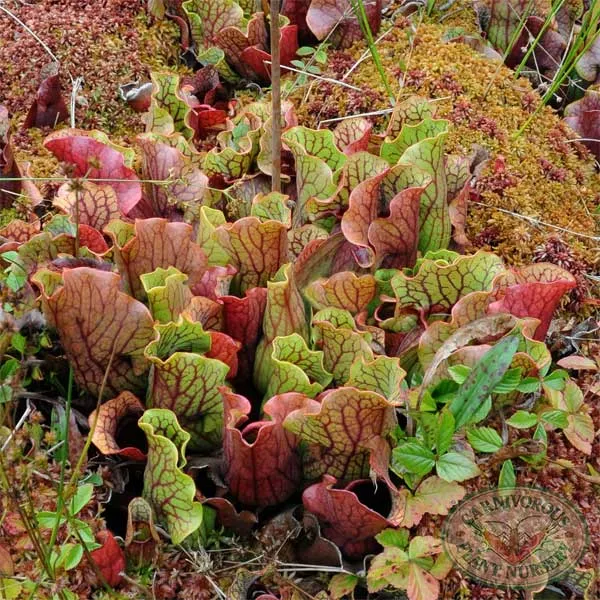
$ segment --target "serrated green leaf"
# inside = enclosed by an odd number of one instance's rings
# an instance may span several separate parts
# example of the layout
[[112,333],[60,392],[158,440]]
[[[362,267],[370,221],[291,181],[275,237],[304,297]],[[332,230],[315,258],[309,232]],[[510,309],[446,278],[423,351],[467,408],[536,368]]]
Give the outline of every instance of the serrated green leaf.
[[471,459],[464,455],[457,452],[448,452],[439,458],[436,462],[436,471],[439,477],[448,482],[454,481],[461,482],[479,475],[480,471],[476,464]]
[[401,475],[405,471],[419,476],[423,476],[430,472],[435,465],[435,456],[433,452],[421,444],[414,442],[408,442],[399,445],[392,451],[392,461],[391,465],[392,469]]
[[504,460],[499,476],[498,485],[499,488],[514,488],[516,484],[516,477],[515,470],[513,464],[511,460]]
[[495,452],[504,446],[501,436],[492,427],[481,427],[479,428],[472,428],[467,431],[467,438],[473,449],[479,452]]
[[542,412],[539,416],[540,420],[554,428],[564,429],[568,426],[568,422],[567,413],[564,411],[556,409],[557,410],[549,410]]
[[538,416],[534,414],[527,411],[522,410],[518,410],[506,421],[509,426],[519,429],[525,429],[530,428],[534,426],[538,423]]

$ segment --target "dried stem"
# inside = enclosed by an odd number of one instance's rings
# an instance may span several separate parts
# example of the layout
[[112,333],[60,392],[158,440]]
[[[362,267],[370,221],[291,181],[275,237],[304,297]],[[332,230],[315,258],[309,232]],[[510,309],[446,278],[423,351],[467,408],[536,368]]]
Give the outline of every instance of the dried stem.
[[279,0],[270,0],[270,29],[271,61],[272,105],[272,123],[271,127],[272,147],[272,191],[277,192],[281,192],[281,85],[280,52]]

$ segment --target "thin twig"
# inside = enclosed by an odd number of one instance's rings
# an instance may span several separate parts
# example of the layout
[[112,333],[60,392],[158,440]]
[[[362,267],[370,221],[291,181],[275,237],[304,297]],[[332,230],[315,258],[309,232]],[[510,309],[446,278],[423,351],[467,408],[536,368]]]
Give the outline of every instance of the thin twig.
[[587,234],[581,233],[542,221],[532,217],[490,205],[477,201],[472,201],[471,204],[482,206],[491,210],[495,210],[524,220],[529,222],[532,224],[551,228],[579,237],[592,240],[597,242],[600,241],[600,236],[592,236]]
[[[298,69],[289,66],[281,65],[281,68],[287,70],[312,77],[318,80],[323,81],[330,83],[339,85],[355,91],[363,92],[362,89],[342,81],[322,76]],[[265,60],[263,64],[271,65],[272,61]]]
[[55,62],[60,62],[50,49],[37,34],[22,21],[18,17],[5,7],[4,7],[2,2],[0,2],[0,10],[6,14],[16,22],[28,32],[42,47]]

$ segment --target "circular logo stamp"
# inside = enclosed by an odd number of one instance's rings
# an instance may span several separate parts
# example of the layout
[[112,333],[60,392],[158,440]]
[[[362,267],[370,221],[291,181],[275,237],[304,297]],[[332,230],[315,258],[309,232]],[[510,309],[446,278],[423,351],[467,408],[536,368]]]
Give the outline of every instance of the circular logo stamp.
[[517,487],[488,490],[471,495],[455,506],[445,521],[442,531],[443,545],[459,571],[476,580],[492,587],[534,589],[559,578],[577,564],[585,551],[588,543],[588,533],[585,521],[579,512],[568,501],[550,492],[536,488]]

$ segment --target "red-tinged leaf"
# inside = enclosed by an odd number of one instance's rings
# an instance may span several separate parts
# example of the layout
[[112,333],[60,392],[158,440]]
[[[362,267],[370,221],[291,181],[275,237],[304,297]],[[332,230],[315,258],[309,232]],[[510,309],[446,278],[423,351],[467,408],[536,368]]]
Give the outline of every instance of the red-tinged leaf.
[[535,339],[543,341],[550,324],[553,314],[557,307],[562,296],[577,285],[575,277],[565,270],[555,265],[548,263],[538,263],[518,269],[512,269],[501,274],[495,279],[492,296],[495,300],[488,305],[488,313],[492,314],[505,312],[520,317],[532,317],[540,320],[540,324],[535,333]]
[[[362,39],[363,35],[359,22],[353,14],[350,0],[312,0],[306,16],[307,25],[318,40],[322,40],[331,34],[330,39],[332,44],[341,48],[348,48],[354,43]],[[382,0],[376,0],[364,5],[372,34],[376,35],[381,24]]]
[[565,122],[583,139],[582,143],[584,143],[597,160],[600,160],[600,127],[600,95],[596,86],[587,90],[583,98],[575,102],[569,103],[565,110]]
[[449,217],[453,227],[453,240],[460,251],[464,251],[467,248],[472,247],[471,243],[466,234],[468,202],[471,190],[470,182],[468,180],[459,192],[449,204]]
[[152,364],[147,397],[148,406],[172,411],[186,431],[191,434],[190,448],[200,450],[210,450],[218,447],[221,441],[223,420],[223,406],[218,387],[224,383],[230,367],[219,360],[209,358],[203,354],[210,350],[211,336],[205,332],[199,323],[193,323],[181,318],[178,322],[155,326],[159,338],[146,346],[145,355]]
[[392,491],[393,507],[388,519],[396,526],[408,528],[418,525],[425,514],[447,515],[450,509],[465,496],[466,490],[456,482],[447,482],[433,475],[424,480],[413,493],[407,489],[402,489],[397,492]]
[[264,412],[270,419],[248,424],[241,430],[236,428],[247,420],[251,407],[250,403],[243,397],[233,394],[226,389],[222,389],[225,412],[224,452],[226,469],[225,478],[231,493],[243,504],[262,507],[275,505],[284,501],[299,488],[302,480],[302,471],[300,455],[297,451],[298,439],[295,435],[284,429],[282,424],[286,416],[295,409],[318,408],[318,403],[301,394],[291,393],[278,395],[270,399],[264,406]]
[[194,296],[190,301],[185,310],[181,313],[183,317],[189,320],[201,323],[205,330],[209,330],[220,331],[223,326],[223,305],[203,296]]
[[106,582],[111,587],[117,587],[122,581],[126,565],[125,555],[112,533],[108,530],[103,530],[97,533],[97,541],[102,544],[102,547],[92,551],[90,556]]
[[189,224],[169,222],[164,219],[152,219],[136,220],[134,234],[126,243],[121,244],[120,232],[114,228],[107,230],[114,243],[115,260],[125,278],[124,283],[125,289],[138,298],[143,299],[146,295],[140,279],[141,274],[153,272],[158,267],[167,268],[172,266],[188,276],[188,283],[192,289],[201,280],[207,265],[206,256],[201,248],[192,240],[193,230]]
[[153,181],[172,181],[168,185],[149,183],[144,184],[144,200],[150,205],[152,212],[149,216],[172,218],[182,212],[182,207],[201,204],[203,196],[208,185],[208,177],[176,148],[146,136],[138,136],[137,142],[142,152],[142,169],[143,179]]
[[222,305],[223,331],[242,344],[242,348],[238,354],[240,378],[246,378],[251,374],[254,364],[256,346],[262,333],[262,324],[267,298],[267,290],[263,288],[248,289],[243,299],[232,296],[223,296],[218,300]]
[[102,547],[92,551],[90,556],[107,584],[112,587],[117,587],[122,581],[122,574],[124,573],[126,565],[125,555],[112,533],[108,530],[103,530],[97,533],[97,541],[102,544]]
[[210,331],[211,341],[211,345],[210,350],[205,353],[207,357],[216,359],[224,363],[229,367],[229,371],[227,375],[227,379],[234,379],[238,371],[238,356],[237,354],[242,347],[241,343],[235,340],[228,335],[220,332]]
[[24,122],[23,127],[26,129],[33,127],[54,127],[59,123],[67,119],[69,115],[67,107],[63,98],[60,78],[58,74],[59,64],[55,62],[47,64],[41,71],[42,81]]
[[596,371],[600,370],[600,366],[593,360],[582,356],[572,355],[561,359],[557,361],[557,365],[562,367],[562,368],[574,370],[591,370]]
[[268,37],[267,24],[264,13],[259,12],[252,15],[246,27],[245,31],[237,27],[226,27],[220,31],[217,42],[219,46],[223,50],[228,61],[241,76],[248,78],[255,76],[257,72],[251,69],[248,69],[249,65],[242,59],[242,54],[247,48],[254,47],[265,49],[268,47]]
[[305,478],[314,479],[324,474],[328,474],[345,481],[367,476],[369,472],[369,451],[364,449],[369,441],[376,437],[386,438],[396,424],[395,410],[392,404],[376,393],[348,387],[343,387],[328,392],[323,396],[318,410],[305,409],[292,412],[285,420],[285,427],[300,437],[308,446],[304,468]]
[[0,576],[6,576],[10,577],[14,575],[14,565],[9,549],[3,545],[0,545]]
[[257,217],[248,217],[238,220],[234,223],[220,226],[215,231],[216,239],[226,250],[232,258],[232,263],[239,270],[233,281],[233,291],[242,295],[246,290],[256,287],[264,287],[273,277],[282,265],[287,262],[288,242],[286,227],[282,223],[273,220],[262,222]]
[[336,489],[337,478],[324,474],[322,481],[311,486],[304,491],[302,498],[305,509],[316,515],[320,522],[325,536],[339,546],[343,553],[350,559],[360,559],[367,553],[378,549],[373,537],[392,524],[374,508],[362,502],[361,498],[367,498],[375,505],[378,499],[384,509],[389,508],[389,496],[387,507],[384,499],[388,492],[384,485],[380,485],[379,495],[384,497],[383,503],[378,497],[377,489],[370,480],[360,480],[352,482],[344,489]]
[[40,232],[41,225],[39,220],[32,222],[27,222],[20,219],[15,219],[0,229],[0,237],[9,240],[22,243],[27,241]]
[[399,165],[363,181],[356,186],[350,194],[348,210],[343,215],[341,229],[347,240],[365,252],[359,263],[365,268],[374,264],[396,266],[412,266],[417,250],[416,244],[419,239],[419,215],[422,199],[430,181],[425,172],[410,166]]
[[298,27],[300,36],[304,38],[307,34],[310,35],[310,31],[306,22],[306,17],[311,1],[312,0],[288,0],[282,5],[281,14],[286,17],[289,18],[290,22]]
[[[599,83],[600,83],[600,37],[596,33],[596,37],[591,45],[578,61],[575,68],[581,77],[593,85]],[[568,32],[565,37],[569,36],[571,32],[571,25],[569,25]]]
[[218,519],[221,525],[235,534],[245,538],[249,536],[253,528],[258,522],[257,516],[253,513],[247,510],[241,510],[239,513],[234,506],[229,500],[219,497],[212,497],[203,500],[203,504],[210,506],[216,510]]
[[294,264],[294,275],[299,289],[304,290],[310,282],[320,277],[328,277],[337,272],[358,270],[358,265],[354,259],[351,245],[345,239],[342,233],[338,232],[325,238],[311,239],[302,250]]
[[140,113],[144,113],[150,108],[152,91],[152,82],[145,82],[140,84],[136,83],[130,83],[119,86],[119,93],[122,99],[126,101],[131,108],[136,112]]
[[229,293],[232,281],[238,270],[230,264],[225,267],[219,266],[209,267],[205,272],[200,282],[193,287],[194,294],[203,296],[212,300],[216,300],[220,297]]
[[131,460],[144,461],[147,455],[138,448],[131,446],[121,448],[117,441],[119,429],[132,420],[137,420],[144,411],[144,406],[136,396],[129,392],[123,392],[116,397],[102,404],[97,411],[93,411],[88,418],[91,427],[96,423],[92,436],[92,441],[101,453],[105,455],[118,455]]
[[114,397],[123,390],[139,391],[145,384],[144,375],[149,365],[144,356],[144,348],[154,337],[153,320],[147,308],[141,303],[120,291],[120,278],[117,274],[83,267],[63,271],[64,286],[50,290],[51,272],[39,271],[33,279],[41,289],[44,299],[44,311],[51,326],[58,331],[62,345],[74,370],[77,383],[95,397],[99,394],[107,369],[111,365],[105,388],[105,395]]
[[374,219],[368,229],[368,239],[375,251],[379,266],[383,268],[400,268],[413,266],[416,259],[419,235],[419,215],[420,201],[425,187],[412,187],[402,191],[392,199],[389,205],[389,216],[381,218]]
[[304,292],[313,306],[318,310],[328,307],[338,308],[355,314],[365,309],[374,297],[377,289],[375,278],[371,275],[356,276],[353,272],[346,271],[335,274],[328,279],[318,279],[305,288]]
[[211,130],[218,129],[223,129],[222,125],[226,123],[227,119],[227,112],[223,110],[215,108],[206,104],[193,107],[190,117],[190,123],[196,134],[196,139],[204,139]]
[[152,508],[144,498],[138,497],[129,502],[128,509],[127,526],[125,540],[125,551],[128,559],[133,562],[137,566],[143,566],[152,563],[156,557],[158,552],[161,540],[154,524],[154,516]]
[[78,206],[79,224],[87,225],[101,231],[112,220],[124,216],[119,207],[119,202],[116,190],[111,186],[104,184],[96,184],[90,181],[84,180],[79,182],[77,191],[71,189],[69,185],[64,185],[60,187],[53,202],[54,206],[69,216],[74,223],[76,218],[76,206]]
[[347,156],[362,151],[367,151],[368,149],[372,127],[372,123],[368,120],[364,118],[359,117],[357,118],[343,120],[334,130],[334,136],[337,147],[341,149]]
[[107,251],[109,248],[102,234],[97,229],[85,224],[79,224],[79,237],[80,245],[88,248],[96,254],[102,254]]
[[[245,49],[241,52],[240,61],[254,72],[262,81],[270,81],[271,59],[271,54],[267,51],[257,46],[253,46]],[[298,29],[296,25],[288,25],[280,28],[280,39],[281,65],[289,66],[296,57],[296,53],[298,48]]]
[[511,43],[514,39],[515,30],[519,27],[521,20],[526,18],[535,11],[536,3],[528,0],[511,0],[507,1],[491,0],[479,0],[475,5],[478,16],[487,38],[492,45],[503,54],[508,50],[514,47]]
[[134,171],[126,166],[123,154],[112,147],[95,139],[87,132],[75,129],[66,129],[49,135],[44,142],[44,146],[49,150],[60,160],[71,164],[74,168],[73,176],[78,177],[85,177],[89,180],[99,179],[113,181],[99,182],[99,185],[107,185],[113,188],[117,196],[120,211],[125,215],[132,211],[141,199],[141,185],[137,176]]
[[[30,165],[26,163],[19,164],[14,157],[14,153],[11,142],[10,121],[8,110],[4,106],[0,104],[0,208],[10,207],[14,204],[15,196],[21,194],[27,196],[32,206],[39,204],[43,199],[41,194],[32,181],[23,180],[19,178],[32,176],[29,171]],[[4,177],[8,180],[3,181]]]

